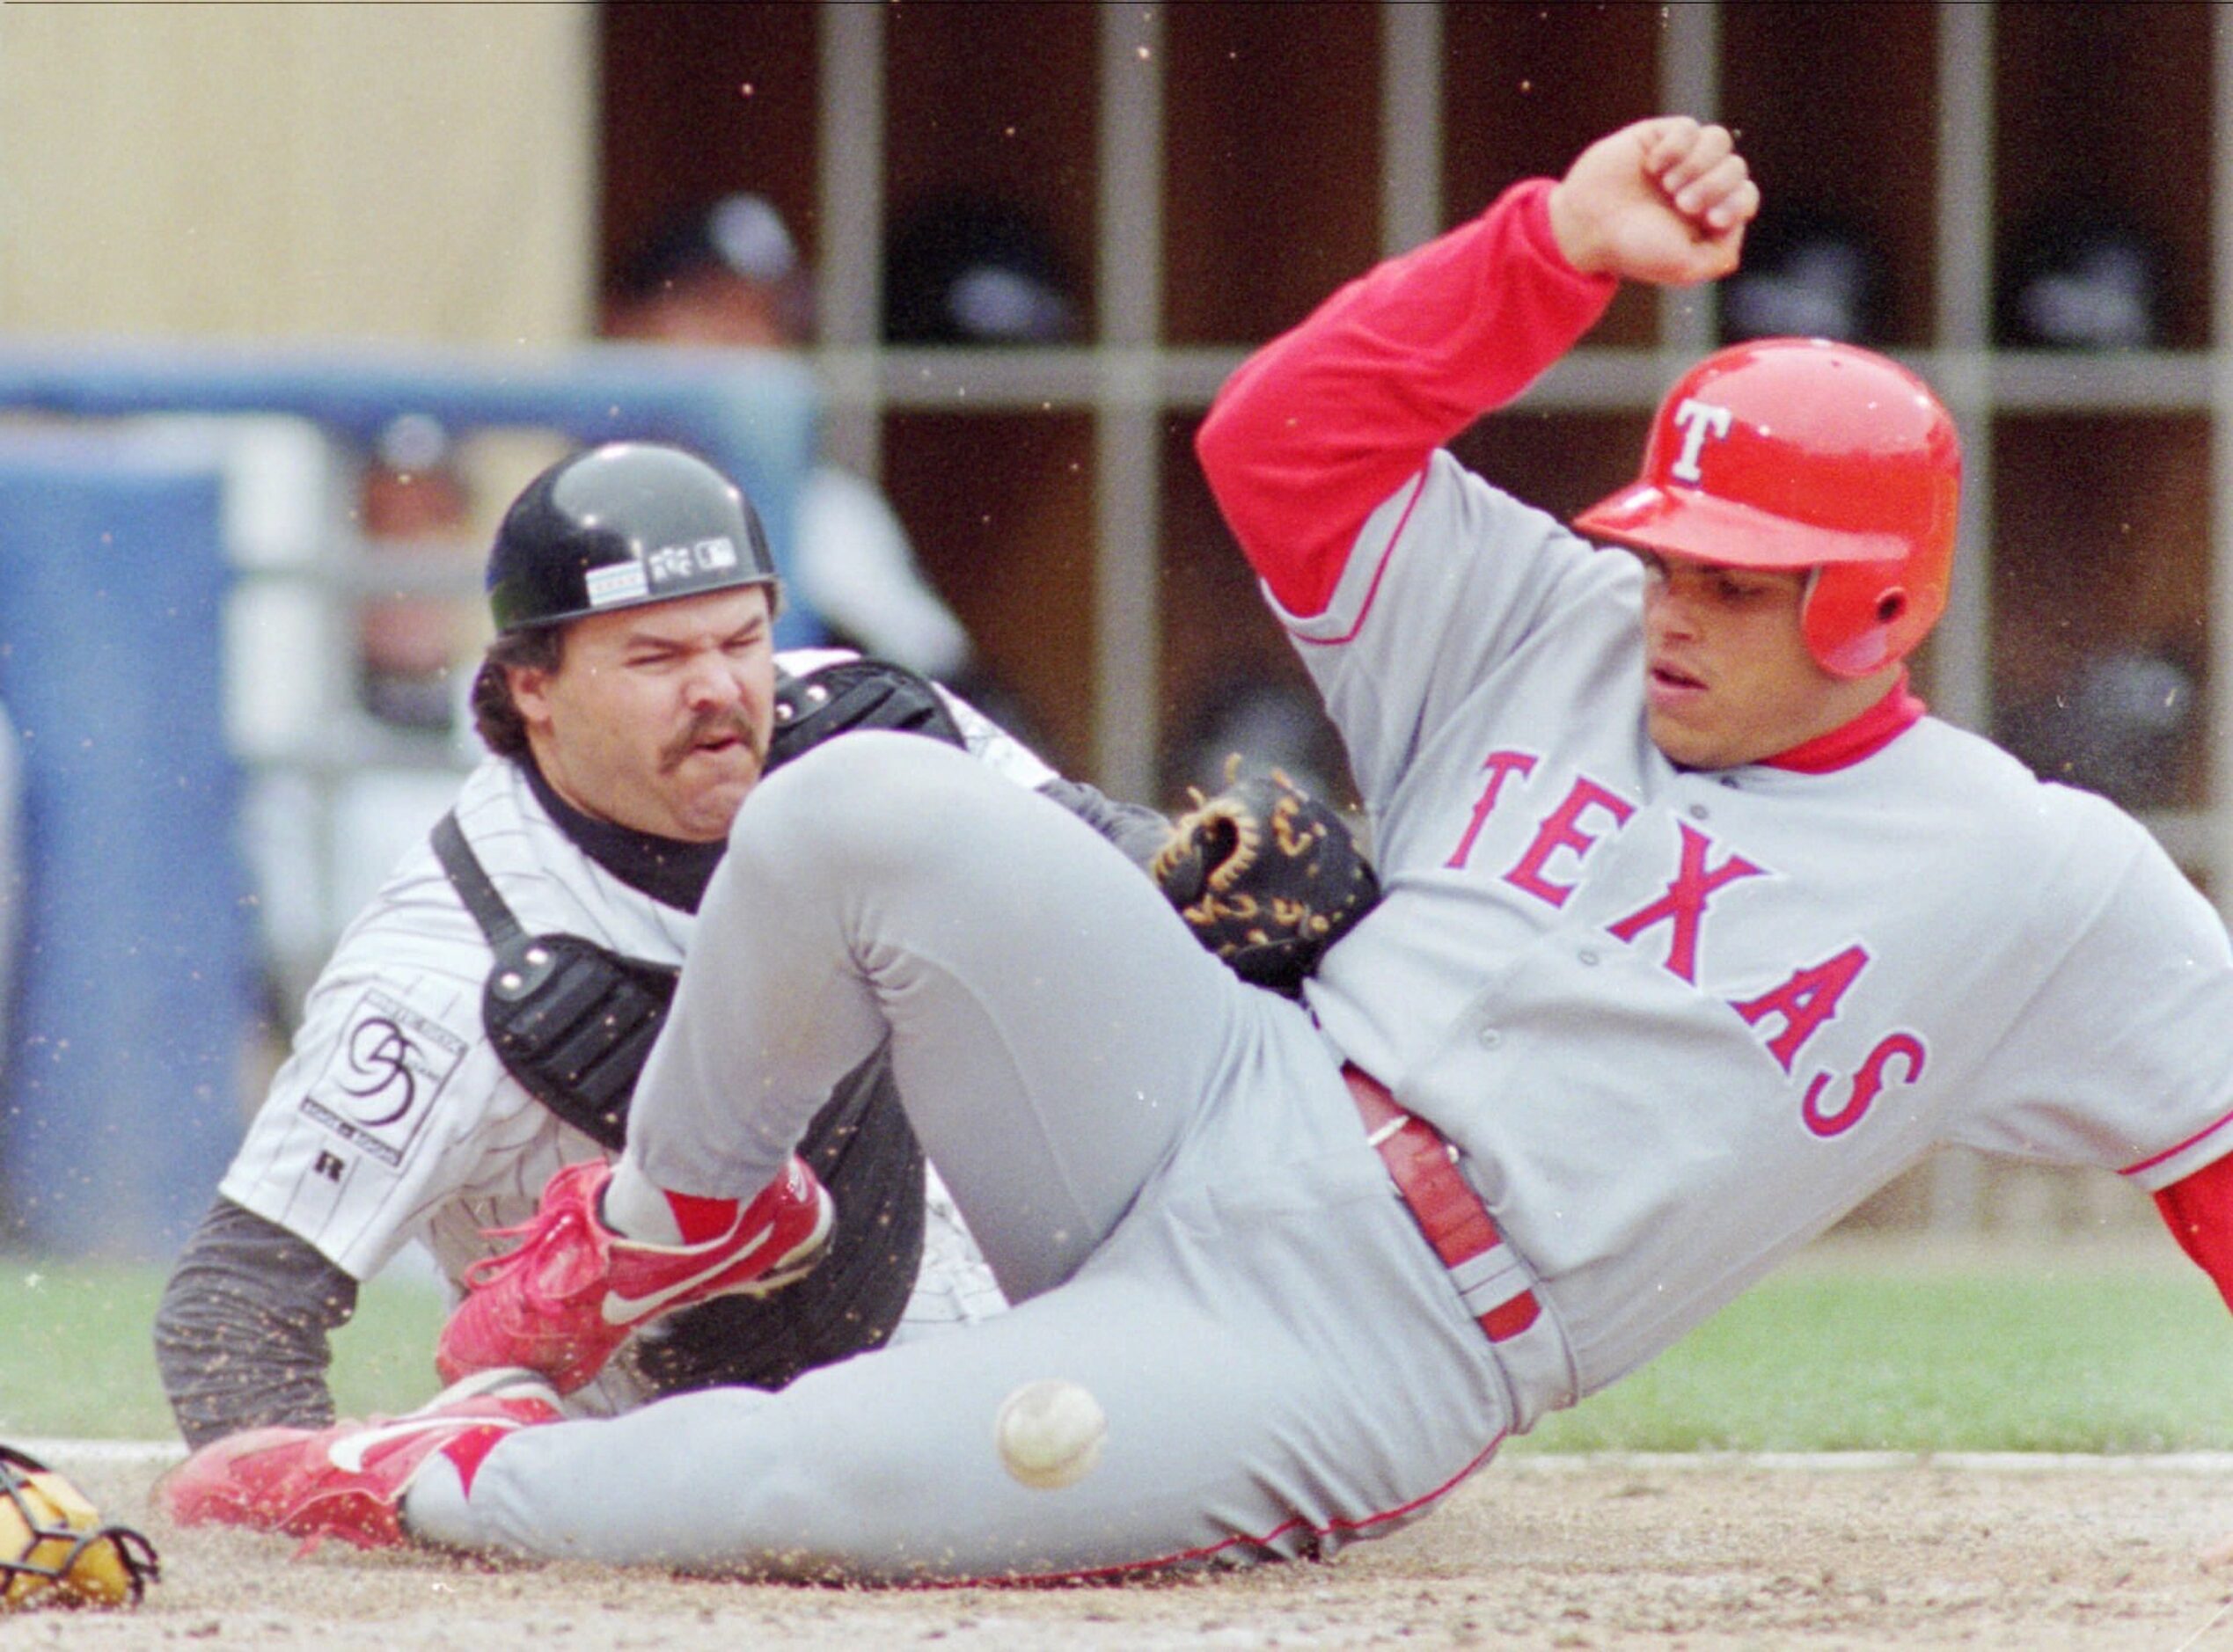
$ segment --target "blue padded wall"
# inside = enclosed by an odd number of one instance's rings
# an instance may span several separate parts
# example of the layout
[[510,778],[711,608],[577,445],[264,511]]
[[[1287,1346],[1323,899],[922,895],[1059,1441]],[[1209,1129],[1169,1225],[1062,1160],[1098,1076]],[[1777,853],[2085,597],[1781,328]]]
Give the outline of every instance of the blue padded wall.
[[257,1012],[257,947],[247,873],[235,837],[241,777],[223,742],[219,610],[228,576],[220,532],[220,479],[212,471],[147,461],[117,442],[87,435],[0,441],[0,696],[22,732],[26,885],[18,990],[0,1074],[0,1243],[40,1254],[144,1260],[170,1254],[204,1209],[240,1135],[240,1081]]

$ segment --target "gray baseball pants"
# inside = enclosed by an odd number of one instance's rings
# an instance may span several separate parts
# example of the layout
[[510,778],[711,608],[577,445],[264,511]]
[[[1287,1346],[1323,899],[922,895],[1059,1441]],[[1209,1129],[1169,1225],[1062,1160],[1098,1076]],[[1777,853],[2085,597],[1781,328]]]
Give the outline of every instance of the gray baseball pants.
[[[465,1497],[444,1461],[411,1488],[406,1518],[422,1538],[468,1548],[747,1575],[886,1581],[1096,1573],[1127,1567],[1311,1555],[1402,1524],[1488,1458],[1513,1415],[1503,1371],[1372,1150],[1332,1053],[1300,1005],[1244,985],[1200,948],[1138,870],[1070,814],[933,741],[865,733],[829,743],[772,777],[739,814],[726,860],[708,891],[676,1006],[636,1095],[630,1151],[659,1186],[702,1195],[745,1196],[766,1182],[831,1085],[889,1035],[907,1110],[1016,1307],[988,1320],[809,1373],[778,1394],[729,1389],[676,1397],[619,1417],[525,1429],[496,1444]],[[1044,1377],[1080,1382],[1102,1402],[1109,1427],[1100,1467],[1072,1488],[1034,1491],[1006,1475],[993,1445],[994,1413],[1013,1389]]]

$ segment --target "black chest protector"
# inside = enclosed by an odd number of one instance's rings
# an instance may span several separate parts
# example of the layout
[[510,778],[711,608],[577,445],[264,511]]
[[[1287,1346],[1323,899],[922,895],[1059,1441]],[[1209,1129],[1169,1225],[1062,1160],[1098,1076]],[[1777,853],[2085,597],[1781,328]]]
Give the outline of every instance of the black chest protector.
[[[721,1297],[670,1316],[633,1341],[622,1354],[655,1393],[668,1393],[725,1383],[777,1389],[804,1371],[882,1344],[897,1326],[919,1271],[926,1224],[925,1161],[880,1051],[844,1079],[809,1125],[797,1149],[830,1190],[838,1213],[829,1254],[806,1279],[765,1297]],[[482,999],[484,1027],[507,1071],[557,1116],[615,1152],[623,1145],[632,1093],[675,993],[677,969],[625,956],[574,934],[525,933],[450,813],[434,827],[431,840],[445,872],[495,954]]]
[[481,998],[484,1024],[496,1053],[512,1076],[562,1120],[614,1152],[624,1144],[626,1111],[639,1074],[673,998],[678,969],[619,954],[580,937],[560,932],[528,936],[495,888],[451,813],[433,828],[432,842],[443,869],[491,945],[495,957]]
[[837,662],[802,676],[780,672],[773,711],[773,723],[765,768],[770,771],[843,732],[867,729],[918,733],[966,749],[966,739],[934,686],[922,676],[886,662],[863,658]]
[[[446,874],[495,954],[482,999],[483,1022],[496,1052],[511,1075],[557,1115],[611,1151],[623,1145],[628,1100],[674,995],[677,969],[619,954],[578,936],[560,932],[527,935],[496,889],[452,815],[445,815],[432,831],[432,844]],[[837,735],[860,728],[913,732],[962,748],[966,742],[933,684],[919,675],[881,661],[856,659],[838,662],[802,676],[780,673],[765,768],[771,771]]]

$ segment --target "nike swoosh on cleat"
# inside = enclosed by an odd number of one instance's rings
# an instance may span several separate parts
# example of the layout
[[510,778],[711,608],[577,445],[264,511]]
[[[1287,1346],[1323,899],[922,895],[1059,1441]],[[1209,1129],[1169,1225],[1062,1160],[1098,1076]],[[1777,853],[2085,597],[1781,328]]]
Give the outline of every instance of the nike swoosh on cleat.
[[518,1426],[511,1420],[501,1417],[469,1418],[446,1417],[400,1421],[383,1427],[370,1429],[338,1439],[326,1448],[329,1460],[338,1468],[353,1474],[366,1472],[368,1454],[377,1446],[430,1432],[456,1430],[462,1425],[487,1425],[508,1429]]
[[696,1274],[639,1297],[628,1297],[609,1290],[601,1305],[602,1316],[608,1326],[629,1325],[650,1314],[714,1277],[749,1260],[769,1242],[774,1230],[772,1222],[750,1246],[744,1246]]

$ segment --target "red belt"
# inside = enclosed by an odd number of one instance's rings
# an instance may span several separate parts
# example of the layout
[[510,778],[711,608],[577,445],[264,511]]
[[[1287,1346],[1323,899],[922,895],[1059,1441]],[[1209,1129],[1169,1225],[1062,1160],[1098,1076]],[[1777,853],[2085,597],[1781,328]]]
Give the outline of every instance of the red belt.
[[1540,1315],[1540,1306],[1518,1260],[1505,1245],[1483,1203],[1456,1166],[1454,1150],[1431,1125],[1399,1109],[1386,1085],[1351,1064],[1342,1071],[1369,1134],[1407,1207],[1455,1282],[1467,1305],[1492,1342],[1505,1341],[1529,1328]]

